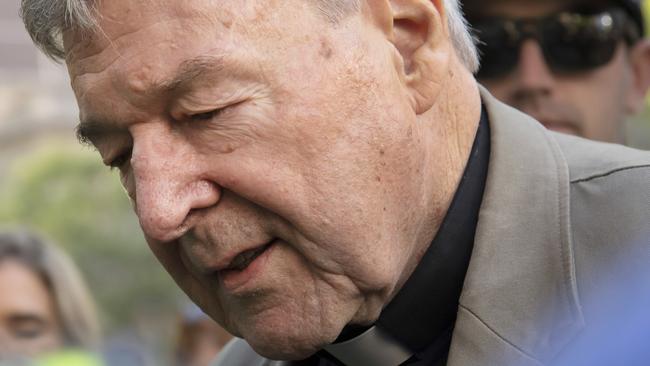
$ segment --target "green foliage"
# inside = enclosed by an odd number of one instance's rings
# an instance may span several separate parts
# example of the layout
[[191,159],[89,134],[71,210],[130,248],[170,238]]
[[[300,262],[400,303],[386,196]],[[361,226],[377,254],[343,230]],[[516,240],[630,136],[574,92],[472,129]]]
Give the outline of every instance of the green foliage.
[[650,36],[650,0],[644,0],[643,3],[643,7],[644,15],[646,23],[646,34]]
[[139,311],[146,311],[150,314],[173,314],[176,308],[179,291],[149,251],[143,238],[130,203],[119,182],[118,174],[110,172],[99,161],[97,154],[81,147],[51,144],[15,162],[0,193],[0,222],[33,228],[53,239],[68,251],[80,267],[102,311],[104,321],[110,330],[136,324]]

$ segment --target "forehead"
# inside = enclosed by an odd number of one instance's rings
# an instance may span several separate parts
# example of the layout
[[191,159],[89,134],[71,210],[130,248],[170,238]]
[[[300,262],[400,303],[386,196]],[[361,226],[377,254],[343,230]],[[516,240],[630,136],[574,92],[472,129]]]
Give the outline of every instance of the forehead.
[[[186,0],[182,1],[174,0],[115,0],[98,2],[97,9],[98,29],[94,31],[86,30],[69,31],[64,34],[64,44],[66,51],[66,61],[73,64],[80,63],[85,60],[95,58],[107,50],[113,50],[116,57],[126,46],[143,47],[154,42],[180,40],[174,45],[180,50],[186,45],[182,40],[198,36],[216,41],[229,34],[239,33],[250,36],[264,32],[267,37],[272,37],[288,20],[288,15],[304,15],[309,1],[286,0],[282,1],[272,0],[226,0],[218,1]],[[288,14],[287,9],[293,10],[293,14]]]
[[[282,48],[299,37],[308,38],[308,31],[300,32],[296,30],[309,26],[314,27],[316,13],[309,1],[291,0],[233,0],[213,1],[191,0],[183,1],[161,0],[115,0],[100,2],[98,10],[100,31],[91,34],[81,31],[64,33],[66,61],[75,91],[80,105],[87,100],[96,99],[102,94],[101,88],[108,85],[128,98],[147,90],[153,84],[159,83],[180,70],[184,62],[198,58],[236,59],[242,65],[244,59],[258,61],[266,54]],[[88,94],[94,89],[97,95]]]
[[0,295],[0,316],[9,316],[16,313],[20,313],[24,314],[29,313],[40,314],[45,316],[50,314],[51,299],[47,287],[40,277],[24,264],[16,260],[10,259],[0,261]]
[[[95,74],[110,68],[113,63],[127,61],[138,54],[161,57],[161,53],[166,52],[171,56],[187,48],[186,40],[211,31],[217,33],[219,24],[224,28],[230,27],[234,17],[226,6],[217,7],[204,4],[200,1],[182,1],[148,0],[141,2],[129,0],[99,1],[98,10],[98,29],[94,31],[84,30],[69,31],[64,34],[64,43],[66,51],[66,61],[73,77],[89,73]],[[149,58],[148,63],[164,63],[161,59]],[[160,52],[155,55],[146,53],[157,48]],[[140,58],[138,64],[144,60]]]

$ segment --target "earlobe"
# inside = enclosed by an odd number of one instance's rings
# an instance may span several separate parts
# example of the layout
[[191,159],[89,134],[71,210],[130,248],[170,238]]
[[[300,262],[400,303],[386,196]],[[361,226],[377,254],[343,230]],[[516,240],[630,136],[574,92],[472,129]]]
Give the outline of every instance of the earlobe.
[[650,40],[642,40],[635,45],[630,55],[630,61],[632,69],[632,89],[628,96],[627,107],[629,114],[637,114],[641,112],[645,104],[647,94],[650,87]]
[[443,0],[391,0],[390,4],[393,12],[393,42],[402,59],[404,80],[409,92],[414,110],[417,114],[421,114],[429,110],[435,102],[443,87],[443,80],[449,74],[450,60],[452,49],[450,45]]

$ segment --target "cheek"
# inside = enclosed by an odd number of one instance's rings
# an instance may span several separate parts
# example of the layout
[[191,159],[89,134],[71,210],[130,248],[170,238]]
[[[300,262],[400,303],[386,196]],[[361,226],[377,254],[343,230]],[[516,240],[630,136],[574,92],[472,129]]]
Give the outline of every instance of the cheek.
[[214,295],[217,291],[214,287],[214,283],[209,283],[208,280],[200,281],[190,272],[185,264],[186,259],[179,249],[177,242],[164,243],[158,242],[145,236],[148,244],[151,250],[157,259],[176,283],[190,299],[198,305],[204,312],[212,317],[218,323],[223,324],[223,311],[222,307]]
[[[629,64],[625,49],[621,47],[612,61],[607,65],[585,76],[578,77],[574,80],[569,80],[574,86],[573,94],[575,99],[588,109],[596,113],[599,111],[604,112],[611,116],[614,113],[619,113],[623,106],[626,95],[631,86],[631,78]],[[597,105],[599,108],[592,108]],[[571,87],[567,84],[567,88]]]
[[9,353],[13,353],[22,355],[35,356],[54,351],[63,346],[63,341],[62,336],[58,327],[53,327],[30,337],[26,337],[10,332],[9,333],[2,342],[3,344],[0,348],[5,350]]
[[58,349],[62,347],[63,343],[62,336],[59,329],[53,329],[47,333],[39,343],[40,343],[39,349],[39,353],[44,353],[53,351]]
[[625,76],[625,71],[623,65],[616,63],[581,79],[567,80],[564,84],[566,102],[575,107],[581,113],[586,132],[588,138],[610,140],[616,137],[618,129],[626,114],[626,96],[629,91],[629,81]]
[[[367,113],[374,108],[360,106],[351,110],[344,107],[330,113],[326,110],[320,115],[311,115],[312,108],[302,109],[299,113],[287,114],[286,119],[293,117],[294,124],[285,129],[283,154],[290,163],[280,166],[290,166],[295,180],[291,181],[290,192],[280,193],[275,197],[282,197],[285,208],[291,208],[290,212],[282,211],[278,213],[296,226],[301,233],[317,244],[317,249],[305,251],[304,256],[317,261],[340,265],[361,279],[372,270],[370,278],[385,279],[393,263],[401,260],[399,253],[395,257],[394,246],[399,246],[403,241],[405,222],[409,213],[408,207],[418,195],[419,165],[425,162],[411,123],[396,106],[375,106],[384,113]],[[403,177],[411,177],[406,184]]]
[[[401,154],[392,155],[387,148],[386,155],[375,160],[357,160],[352,156],[342,159],[328,159],[310,164],[315,168],[314,175],[306,177],[310,188],[305,196],[300,199],[308,204],[292,223],[303,236],[310,239],[309,246],[300,248],[307,260],[328,272],[346,274],[362,292],[381,292],[392,286],[409,252],[412,235],[407,222],[411,214],[411,208],[417,194],[415,187],[397,184],[400,177],[415,176],[413,162],[400,158]],[[364,151],[359,156],[369,156]],[[379,156],[379,151],[372,152]],[[413,178],[414,185],[418,178]]]

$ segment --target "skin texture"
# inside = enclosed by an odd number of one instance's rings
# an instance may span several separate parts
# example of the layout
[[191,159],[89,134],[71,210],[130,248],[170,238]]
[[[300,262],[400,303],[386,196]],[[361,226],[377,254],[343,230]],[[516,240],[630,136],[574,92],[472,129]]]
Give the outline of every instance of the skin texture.
[[[623,122],[627,116],[640,112],[644,104],[644,98],[650,84],[650,47],[647,41],[642,41],[631,48],[621,41],[615,56],[611,62],[594,70],[577,74],[557,75],[552,72],[545,61],[539,44],[533,40],[526,40],[521,49],[518,67],[511,73],[503,77],[484,79],[480,80],[496,97],[536,118],[550,129],[603,141],[623,143],[625,134]],[[580,1],[550,0],[499,0],[490,3],[489,7],[483,2],[471,2],[468,6],[468,14],[481,17],[531,18],[544,17],[572,7]]]
[[0,316],[0,360],[4,357],[10,358],[14,356],[34,356],[55,350],[63,346],[63,339],[55,307],[48,289],[40,278],[24,264],[12,259],[0,260]]
[[[245,338],[260,355],[276,359],[302,359],[334,340],[346,324],[371,324],[415,267],[433,237],[453,195],[471,148],[480,114],[480,100],[475,82],[456,57],[447,32],[441,0],[368,1],[359,12],[334,25],[311,7],[311,3],[299,0],[149,1],[116,0],[100,4],[102,35],[64,34],[68,67],[80,109],[82,135],[96,147],[105,163],[118,167],[125,187],[132,200],[150,248],[182,289],[207,313],[230,332]],[[251,279],[240,285],[225,285],[222,269],[237,253],[273,242]]]

